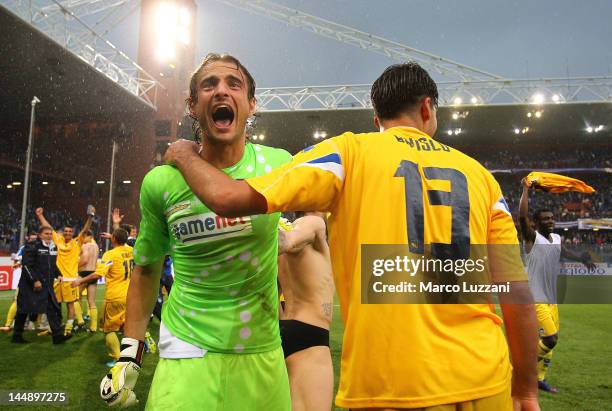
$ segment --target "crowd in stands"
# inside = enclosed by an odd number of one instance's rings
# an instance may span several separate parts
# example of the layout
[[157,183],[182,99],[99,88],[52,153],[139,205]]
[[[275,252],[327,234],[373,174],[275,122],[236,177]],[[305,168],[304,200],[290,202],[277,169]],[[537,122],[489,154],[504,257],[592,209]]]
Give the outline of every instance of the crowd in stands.
[[[77,177],[81,180],[96,181],[99,169],[87,163],[93,158],[102,159],[110,163],[112,144],[107,143],[124,134],[119,125],[112,123],[89,123],[87,124],[70,124],[52,125],[36,128],[33,141],[32,168],[34,173],[44,173],[49,176],[71,180]],[[21,165],[25,164],[27,139],[26,130],[16,129],[0,135],[0,145],[3,149],[0,153],[0,160]],[[69,148],[58,151],[58,147]],[[97,152],[92,157],[92,151]]]
[[[490,170],[566,168],[612,168],[612,159],[605,145],[593,146],[589,148],[553,145],[549,148],[542,146],[523,147],[519,146],[497,150],[491,147],[471,147],[458,147],[463,151],[474,157]],[[570,222],[582,218],[612,218],[612,187],[609,173],[597,172],[589,172],[589,174],[565,174],[583,180],[595,188],[598,192],[588,195],[574,192],[558,194],[532,193],[530,197],[530,211],[545,207],[553,212],[556,222]],[[93,136],[107,138],[118,133],[117,128],[110,125],[99,125],[94,128],[67,126],[50,126],[40,130],[36,141],[38,153],[57,153],[54,147],[60,139],[78,139]],[[15,204],[7,204],[4,199],[0,204],[0,250],[14,250],[18,243],[20,212],[20,207]],[[72,174],[89,174],[91,170],[74,169],[72,164],[78,163],[77,159],[86,155],[76,150],[63,150],[61,156],[62,161],[58,161],[58,156],[43,155],[35,158],[33,164],[47,171],[60,173],[70,164]],[[518,213],[518,206],[522,188],[519,180],[526,175],[526,173],[494,173],[499,182],[511,212],[516,217]],[[77,187],[70,186],[71,196],[82,198],[102,198],[107,196],[107,186],[92,184],[81,184]],[[82,223],[79,215],[77,219],[62,210],[49,210],[49,219],[56,229],[64,225],[76,225]],[[583,232],[575,236],[570,231],[572,243],[588,241],[610,243],[610,236],[603,231],[593,233],[595,237],[585,237]],[[0,143],[5,146],[4,155],[8,153],[18,160],[20,155],[24,155],[23,148],[15,144],[16,139],[0,137]],[[29,230],[36,230],[37,224],[32,207],[28,211],[27,225]],[[118,184],[116,195],[125,196],[135,187]],[[100,225],[94,223],[94,230]],[[52,186],[56,189],[63,189],[58,186]]]
[[531,151],[527,157],[524,152],[513,150],[500,150],[492,152],[479,152],[473,153],[474,157],[482,163],[489,170],[514,168],[512,169],[529,168],[545,169],[550,168],[599,168],[612,167],[612,158],[609,154],[609,150],[604,149],[600,150],[570,149],[572,150],[551,148],[550,150],[545,150]]
[[[17,251],[19,244],[19,240],[21,213],[21,208],[8,202],[0,207],[0,250],[13,252]],[[85,212],[82,216],[74,217],[64,210],[45,210],[45,214],[48,221],[52,224],[54,229],[59,230],[65,226],[73,227],[78,232],[83,223]],[[33,207],[27,208],[26,229],[26,234],[33,231],[37,232],[39,225],[38,221],[35,216]],[[92,225],[92,230],[96,235],[99,230],[100,224],[99,217],[95,215]]]
[[[588,194],[573,192],[554,194],[539,192],[530,194],[530,210],[547,208],[554,213],[555,221],[561,222],[574,221],[580,218],[612,218],[612,186],[609,181],[609,177],[606,173],[603,177],[575,177],[582,179],[596,189],[596,193]],[[517,215],[522,188],[520,182],[520,176],[508,178],[498,178],[507,203],[513,215]]]

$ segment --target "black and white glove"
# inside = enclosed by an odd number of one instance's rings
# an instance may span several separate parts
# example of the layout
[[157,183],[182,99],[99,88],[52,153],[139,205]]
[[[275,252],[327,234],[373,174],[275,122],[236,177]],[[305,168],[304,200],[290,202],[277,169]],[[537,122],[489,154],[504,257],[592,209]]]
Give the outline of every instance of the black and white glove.
[[121,341],[121,350],[120,357],[116,364],[110,369],[108,373],[102,380],[100,384],[100,394],[102,399],[111,407],[117,407],[125,408],[137,404],[138,400],[133,390],[138,378],[144,349],[144,342],[131,338],[123,338]]

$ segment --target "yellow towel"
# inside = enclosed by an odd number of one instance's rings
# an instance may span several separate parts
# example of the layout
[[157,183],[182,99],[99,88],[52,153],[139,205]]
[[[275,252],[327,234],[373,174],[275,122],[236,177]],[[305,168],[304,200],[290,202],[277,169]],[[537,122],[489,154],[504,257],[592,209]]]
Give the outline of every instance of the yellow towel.
[[527,181],[530,187],[543,190],[552,193],[560,193],[570,191],[580,192],[589,194],[595,192],[595,189],[584,182],[580,180],[558,174],[542,172],[530,172],[526,178]]

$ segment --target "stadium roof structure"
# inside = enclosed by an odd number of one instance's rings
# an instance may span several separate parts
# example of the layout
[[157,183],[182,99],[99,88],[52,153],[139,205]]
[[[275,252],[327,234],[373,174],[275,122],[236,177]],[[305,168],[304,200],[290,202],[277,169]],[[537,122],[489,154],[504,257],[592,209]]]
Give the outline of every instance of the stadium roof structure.
[[[76,31],[65,22],[80,26],[82,32],[88,32],[88,27],[73,14],[65,9],[46,15],[35,15],[38,9],[25,7],[28,2],[0,0],[0,53],[3,57],[0,66],[0,121],[7,122],[29,119],[31,99],[36,96],[42,101],[37,107],[37,118],[51,118],[57,122],[86,118],[107,118],[118,113],[151,112],[155,109],[155,93],[158,83],[143,72],[140,67],[121,52],[111,47],[92,30],[85,34]],[[123,61],[124,67],[114,63],[117,59]],[[104,47],[112,49],[109,53],[104,52]],[[38,1],[29,4],[42,3]],[[49,1],[43,3],[56,3]]]
[[[470,66],[403,44],[266,0],[216,0],[222,3],[258,16],[266,17],[363,50],[382,55],[396,61],[416,60],[436,78],[440,97],[438,139],[451,145],[467,143],[507,144],[528,141],[544,145],[553,142],[593,142],[597,144],[610,144],[612,109],[612,76],[527,79],[511,79]],[[314,143],[324,135],[328,137],[347,131],[361,132],[374,131],[370,97],[371,84],[268,88],[258,88],[256,92],[259,115],[254,132],[256,142],[262,133],[266,144],[283,146],[294,152]]]
[[[510,144],[528,144],[540,149],[547,146],[553,148],[557,145],[586,145],[612,148],[611,127],[612,103],[567,103],[565,104],[519,105],[463,105],[459,107],[441,107],[438,112],[438,129],[436,139],[453,147],[477,146],[486,149],[493,149],[498,143],[500,149],[507,149]],[[347,131],[358,132],[367,132],[376,131],[373,122],[373,109],[355,108],[351,109],[335,110],[259,111],[253,128],[254,142],[261,142],[267,145],[283,147],[294,153],[321,140],[322,136],[331,137]],[[320,138],[314,138],[316,132]],[[258,139],[263,134],[264,140]]]

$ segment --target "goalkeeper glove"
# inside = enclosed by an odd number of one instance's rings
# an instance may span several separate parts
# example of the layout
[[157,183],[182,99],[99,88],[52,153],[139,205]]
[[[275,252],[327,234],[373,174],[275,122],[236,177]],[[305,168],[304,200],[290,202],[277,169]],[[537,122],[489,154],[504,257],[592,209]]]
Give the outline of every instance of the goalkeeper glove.
[[144,342],[131,338],[122,338],[121,343],[121,350],[119,359],[109,372],[102,380],[100,384],[100,394],[102,399],[111,407],[118,406],[124,408],[139,403],[133,390],[138,378],[144,347]]

